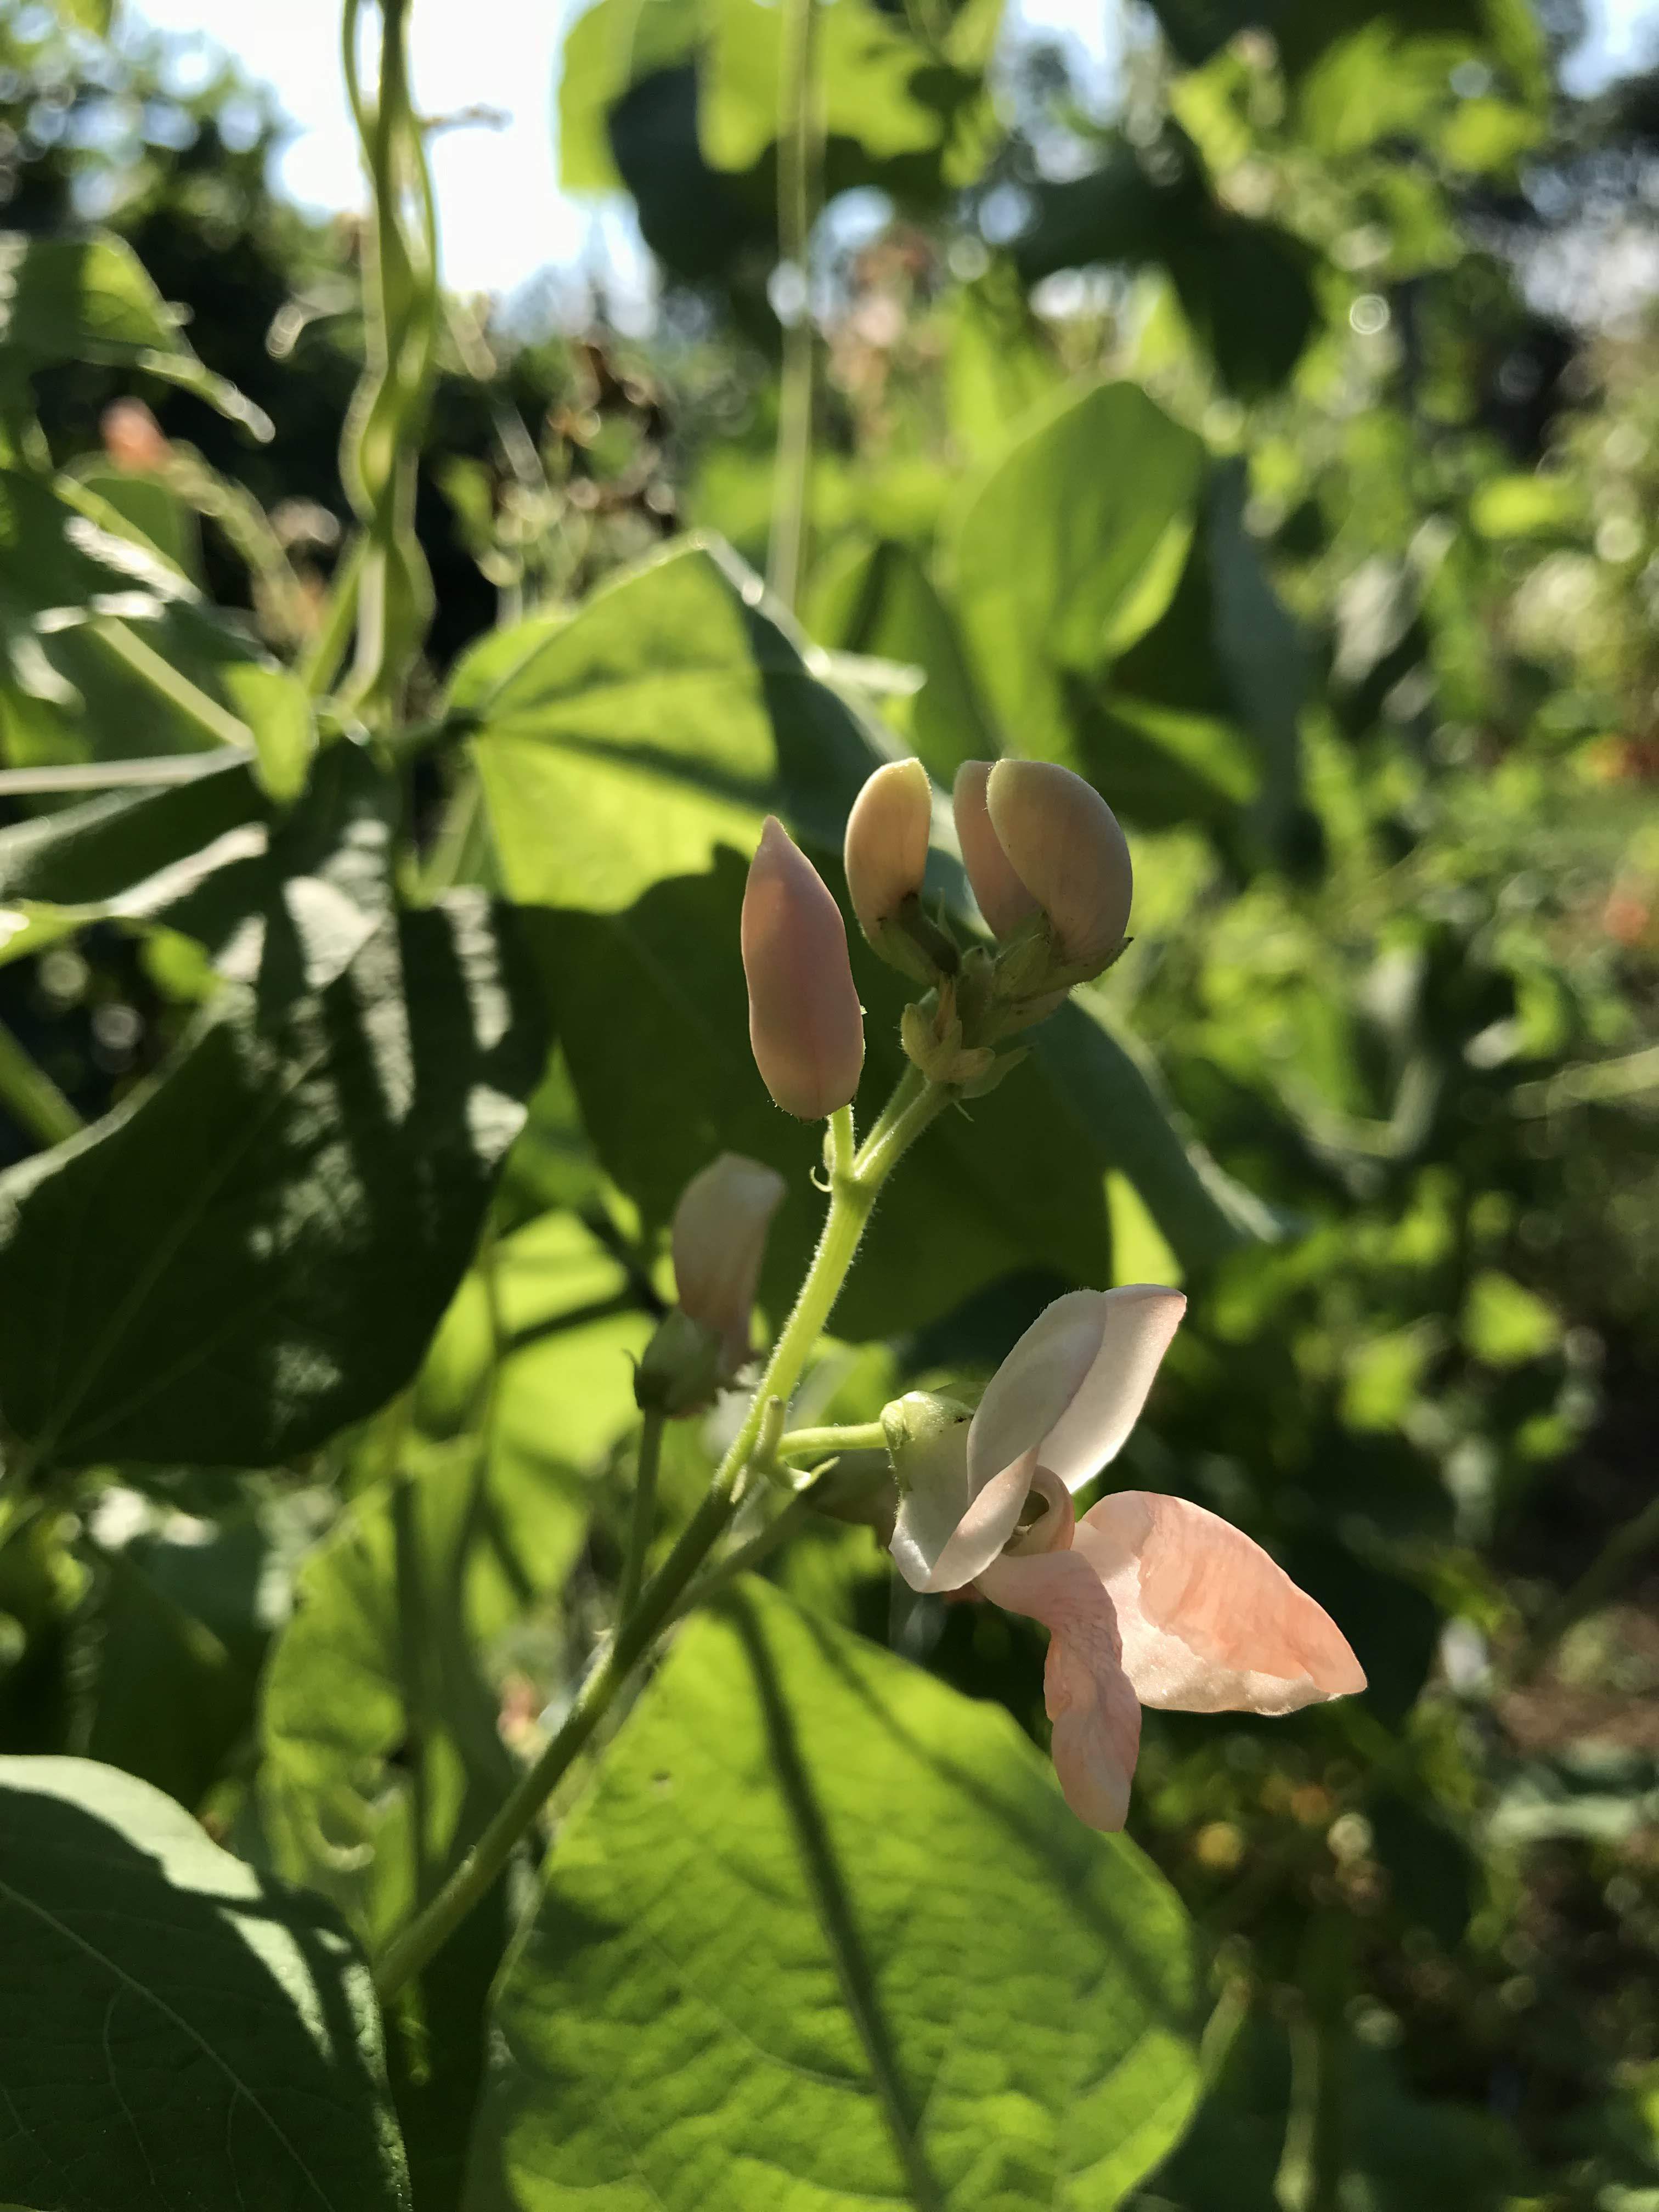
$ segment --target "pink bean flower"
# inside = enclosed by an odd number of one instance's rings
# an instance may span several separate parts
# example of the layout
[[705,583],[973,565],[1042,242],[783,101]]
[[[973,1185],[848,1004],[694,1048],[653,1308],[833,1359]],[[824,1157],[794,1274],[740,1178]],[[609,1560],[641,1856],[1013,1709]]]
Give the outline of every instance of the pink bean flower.
[[1122,1827],[1139,1747],[1141,1708],[1277,1715],[1364,1689],[1366,1680],[1347,1642],[1328,1616],[1249,1537],[1201,1507],[1179,1498],[1130,1490],[1107,1497],[1078,1519],[1071,1494],[1117,1455],[1137,1419],[1186,1306],[1182,1294],[1157,1285],[1067,1293],[1039,1316],[998,1370],[972,1419],[934,1400],[906,1399],[889,1411],[902,1502],[890,1547],[902,1576],[919,1592],[975,1588],[995,1604],[1039,1620],[1051,1632],[1044,1684],[1056,1771],[1073,1811],[1097,1829]]

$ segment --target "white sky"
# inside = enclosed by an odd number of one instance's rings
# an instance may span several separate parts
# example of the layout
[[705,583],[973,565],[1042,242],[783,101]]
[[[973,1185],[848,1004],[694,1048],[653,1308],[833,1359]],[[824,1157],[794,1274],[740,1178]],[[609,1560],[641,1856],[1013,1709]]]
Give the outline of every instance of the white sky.
[[[572,268],[589,257],[632,261],[626,230],[616,213],[574,204],[558,191],[552,126],[556,56],[563,24],[579,11],[583,0],[416,0],[411,19],[415,93],[425,112],[445,114],[479,104],[507,112],[504,129],[470,127],[441,135],[433,149],[448,282],[461,291],[510,292],[550,264]],[[130,13],[166,31],[203,35],[236,53],[250,74],[271,84],[297,130],[279,170],[281,184],[301,202],[330,210],[362,203],[356,149],[341,91],[337,50],[339,0],[131,0]],[[1659,0],[1592,0],[1593,39],[1580,79],[1637,58],[1659,16]],[[1116,0],[1020,0],[1025,22],[1071,34],[1097,63],[1103,58]]]

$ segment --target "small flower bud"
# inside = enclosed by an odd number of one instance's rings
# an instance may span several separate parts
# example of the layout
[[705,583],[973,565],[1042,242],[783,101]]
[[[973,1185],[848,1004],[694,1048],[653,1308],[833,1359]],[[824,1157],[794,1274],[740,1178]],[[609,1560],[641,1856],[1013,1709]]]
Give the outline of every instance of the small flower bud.
[[1131,905],[1133,880],[1128,845],[1114,813],[1091,786],[1066,769],[1043,761],[1004,760],[992,767],[986,784],[986,805],[995,838],[1018,878],[1049,919],[1060,957],[1086,972],[1097,972],[1122,945]]
[[994,829],[986,799],[991,763],[969,760],[958,769],[953,789],[953,811],[964,865],[982,915],[994,937],[1006,937],[1039,910],[1037,901],[1019,878]]
[[843,852],[849,893],[862,933],[875,951],[902,972],[926,982],[955,968],[956,947],[923,914],[921,904],[932,825],[932,798],[927,771],[918,760],[885,763],[866,781],[849,815]]
[[678,1300],[684,1313],[715,1335],[720,1346],[720,1381],[731,1382],[749,1358],[750,1321],[769,1229],[787,1188],[782,1177],[765,1164],[727,1152],[699,1172],[686,1186],[675,1212],[671,1239]]
[[163,468],[170,458],[172,448],[149,408],[139,400],[129,398],[112,402],[104,410],[99,425],[106,454],[115,468],[125,473],[150,473]]
[[781,1109],[802,1120],[823,1119],[850,1103],[857,1087],[864,1054],[863,1017],[851,972],[841,912],[823,880],[775,817],[768,817],[749,875],[742,910],[741,945],[749,995],[750,1047],[766,1088]]
[[864,784],[848,817],[845,841],[845,866],[850,897],[860,927],[872,944],[908,898],[920,893],[924,879],[931,826],[931,797],[927,771],[919,760],[890,762],[875,771]]

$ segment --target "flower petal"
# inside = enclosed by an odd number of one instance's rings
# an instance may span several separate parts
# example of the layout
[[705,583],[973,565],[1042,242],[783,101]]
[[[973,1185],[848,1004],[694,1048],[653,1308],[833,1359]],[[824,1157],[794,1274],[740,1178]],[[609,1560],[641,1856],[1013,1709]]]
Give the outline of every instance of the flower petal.
[[1015,1528],[1036,1470],[1037,1455],[1032,1449],[1000,1471],[975,1493],[970,1492],[964,1462],[959,1486],[941,1483],[917,1484],[902,1497],[890,1549],[904,1580],[919,1593],[959,1589],[995,1560]]
[[[1105,1294],[1085,1290],[1066,1294],[1048,1305],[1017,1342],[992,1377],[969,1431],[968,1459],[970,1480],[981,1484],[1042,1441],[1070,1407],[1101,1348],[1106,1322]],[[1043,1464],[1053,1465],[1044,1452]]]
[[1365,1688],[1365,1677],[1345,1638],[1327,1613],[1252,1540],[1222,1519],[1184,1498],[1127,1491],[1105,1498],[1082,1517],[1075,1533],[1075,1553],[1095,1569],[1116,1611],[1126,1671],[1142,1704],[1167,1710],[1279,1714]]
[[1121,1662],[1120,1635],[1112,1605],[1091,1565],[1073,1551],[999,1559],[978,1577],[979,1587],[994,1603],[1039,1620],[1051,1630],[1045,1672],[1045,1704],[1053,1725],[1052,1756],[1066,1798],[1078,1817],[1097,1830],[1117,1830],[1123,1826],[1139,1741],[1140,1708]]
[[1023,1335],[993,1377],[969,1433],[969,1480],[980,1482],[1034,1443],[1039,1444],[1042,1463],[1074,1491],[1117,1454],[1135,1424],[1186,1305],[1182,1294],[1163,1286],[1135,1284],[1103,1293],[1079,1290],[1053,1302]]

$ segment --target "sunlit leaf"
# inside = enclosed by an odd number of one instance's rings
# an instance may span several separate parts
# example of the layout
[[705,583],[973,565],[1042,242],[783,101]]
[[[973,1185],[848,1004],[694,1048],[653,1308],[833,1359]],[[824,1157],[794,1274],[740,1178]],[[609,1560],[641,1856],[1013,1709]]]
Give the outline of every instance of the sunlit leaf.
[[1187,1926],[1175,1898],[1131,1844],[1085,1830],[1067,1815],[1045,1762],[1006,1717],[752,1583],[727,1607],[688,1628],[556,1844],[541,1905],[498,1997],[495,2094],[477,2165],[522,2212],[775,2206],[793,2200],[838,2208],[877,2199],[943,2212],[1036,2202],[1076,2211],[1115,2203],[1179,2134],[1195,2090]]
[[690,542],[601,589],[574,620],[550,635],[534,631],[519,665],[503,670],[501,644],[490,643],[492,682],[480,685],[464,663],[453,696],[480,726],[475,744],[508,890],[519,902],[617,913],[663,878],[702,872],[721,846],[752,848],[764,811],[781,809],[800,831],[835,844],[859,785],[880,758],[837,696],[810,674],[798,647],[758,603],[758,585],[722,546]]
[[996,708],[1010,746],[1075,763],[1076,745],[1066,702],[1066,678],[1092,678],[1155,623],[1170,602],[1192,530],[1203,464],[1202,443],[1132,384],[1103,384],[1071,400],[1020,441],[977,489],[959,516],[953,543],[956,604],[981,686]]

